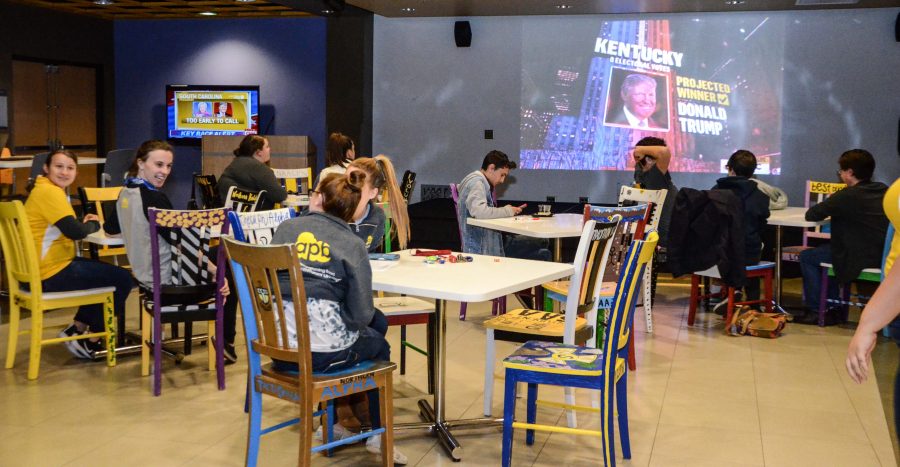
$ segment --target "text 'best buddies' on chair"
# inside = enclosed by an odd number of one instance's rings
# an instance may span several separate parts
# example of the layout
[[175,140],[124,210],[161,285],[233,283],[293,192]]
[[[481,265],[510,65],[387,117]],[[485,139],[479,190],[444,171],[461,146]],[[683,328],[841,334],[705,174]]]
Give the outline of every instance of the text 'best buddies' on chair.
[[[254,322],[254,326],[245,325],[248,354],[248,372],[252,385],[246,465],[256,466],[261,435],[299,423],[300,427],[298,465],[307,466],[311,464],[311,453],[327,451],[337,446],[354,443],[372,436],[381,435],[382,462],[386,466],[393,466],[392,373],[397,366],[390,362],[365,361],[345,370],[329,373],[313,373],[306,297],[301,269],[295,245],[262,246],[248,244],[225,238],[224,242],[231,260],[237,294],[247,323]],[[377,425],[370,430],[348,438],[329,442],[333,437],[329,426],[324,438],[327,443],[312,447],[313,418],[317,404],[324,403],[328,406],[328,420],[334,420],[333,399],[368,391],[370,414]],[[299,405],[299,417],[262,429],[263,393]],[[293,305],[293,320],[287,317],[278,277],[279,271],[289,275],[291,287],[290,295]],[[278,360],[297,363],[298,372],[277,371],[269,365],[263,366],[261,359],[262,355]],[[290,347],[288,321],[295,323],[297,347]]]
[[[639,292],[640,279],[647,264],[653,256],[658,238],[657,232],[651,232],[644,241],[636,240],[629,247],[615,294],[615,301],[607,319],[602,348],[593,348],[539,341],[529,341],[502,362],[506,370],[504,405],[502,453],[502,466],[511,465],[514,428],[526,428],[526,445],[534,444],[534,430],[600,437],[599,456],[605,466],[615,466],[614,428],[613,417],[617,414],[623,458],[630,459],[631,454],[627,413],[627,385],[625,356],[621,349],[627,349],[622,340],[632,325],[634,310]],[[540,384],[557,386],[586,388],[601,391],[601,400],[599,409],[571,404],[552,404],[569,409],[600,412],[600,430],[593,430],[536,424],[538,388]],[[520,382],[527,383],[526,422],[517,421],[516,413],[517,389]]]
[[[21,201],[0,202],[0,242],[4,254],[10,301],[10,320],[6,364],[7,370],[14,366],[18,335],[30,333],[30,358],[27,377],[31,381],[38,378],[42,346],[78,339],[105,338],[107,350],[107,366],[114,366],[116,362],[113,297],[114,287],[107,287],[74,291],[42,293],[39,259],[26,212]],[[43,316],[45,312],[57,309],[74,307],[100,303],[103,307],[105,331],[80,334],[67,337],[43,339]],[[31,325],[29,330],[19,331],[21,307],[31,311]],[[23,289],[22,284],[28,284],[28,290]]]

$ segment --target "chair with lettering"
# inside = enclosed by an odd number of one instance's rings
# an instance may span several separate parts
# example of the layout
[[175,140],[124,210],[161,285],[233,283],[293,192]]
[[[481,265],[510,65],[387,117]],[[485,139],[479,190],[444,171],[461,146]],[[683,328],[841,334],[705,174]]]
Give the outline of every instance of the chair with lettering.
[[[110,212],[115,209],[115,204],[122,189],[120,185],[100,188],[92,187],[79,187],[78,190],[83,209],[85,213],[97,214],[101,226],[105,223],[106,213]],[[113,257],[114,263],[118,265],[118,257],[126,254],[125,246],[115,247],[111,247],[107,245],[98,245],[91,243],[90,248],[91,257],[95,259],[99,259],[103,257]]]
[[309,195],[312,188],[312,177],[310,168],[292,169],[284,169],[274,168],[273,171],[276,178],[289,194],[304,195]]
[[[192,180],[191,193],[191,200],[189,204],[192,205],[191,209],[214,209],[224,206],[220,198],[217,187],[217,183],[215,175],[202,175],[194,172]],[[195,196],[195,187],[199,191],[201,203],[197,204]]]
[[[605,466],[615,466],[614,417],[618,419],[619,436],[624,458],[631,459],[631,452],[628,420],[626,356],[618,349],[624,348],[622,340],[633,324],[633,315],[638,296],[641,277],[655,250],[658,237],[657,232],[650,232],[645,240],[635,240],[629,247],[622,265],[622,274],[616,286],[614,303],[607,319],[602,348],[581,347],[567,343],[557,343],[542,341],[529,341],[502,362],[505,369],[505,384],[502,453],[502,466],[510,466],[513,444],[513,429],[526,428],[526,445],[534,444],[534,430],[595,436],[600,437],[600,451]],[[564,408],[596,412],[600,413],[600,430],[537,424],[538,385],[549,385],[585,388],[600,391],[601,401],[598,408],[577,406],[567,403]],[[526,410],[526,422],[517,421],[515,411],[519,382],[527,383]]]
[[265,190],[255,192],[242,189],[232,185],[228,190],[224,204],[225,207],[237,212],[252,212],[256,210],[260,199],[265,192]]
[[[223,350],[223,340],[212,338],[216,335],[222,336],[224,300],[221,290],[225,282],[225,252],[220,248],[214,253],[210,244],[213,238],[228,235],[227,209],[195,210],[164,210],[149,208],[148,213],[150,232],[150,249],[152,257],[152,288],[141,286],[142,361],[141,374],[146,377],[150,372],[150,355],[152,351],[154,365],[153,394],[158,397],[161,393],[162,349],[162,323],[185,323],[184,354],[190,356],[192,340],[192,324],[199,321],[208,323],[207,343],[209,371],[216,370],[219,391],[225,389]],[[162,283],[163,268],[170,268],[170,282]],[[165,235],[167,240],[160,241],[160,235]]]
[[[618,203],[623,206],[635,203],[645,203],[650,205],[650,217],[645,227],[645,231],[658,230],[662,214],[662,210],[667,194],[667,189],[655,190],[650,190],[626,186],[622,186],[619,193]],[[655,298],[655,294],[659,265],[659,254],[654,254],[653,260],[646,267],[643,282],[643,305],[645,316],[647,333],[652,333],[652,302]]]
[[[10,369],[14,365],[19,334],[30,334],[30,352],[27,378],[32,381],[38,378],[42,346],[78,339],[104,338],[107,346],[107,366],[115,366],[116,362],[113,298],[114,287],[109,287],[61,292],[42,292],[38,252],[24,206],[20,200],[0,203],[0,242],[5,259],[6,273],[9,289],[9,323],[6,368]],[[101,332],[92,332],[68,337],[43,339],[44,313],[58,309],[76,307],[90,304],[103,304],[105,330]],[[31,329],[19,331],[20,308],[27,308],[31,314]],[[28,291],[23,288],[24,284],[28,284]]]
[[[254,245],[223,238],[234,271],[235,287],[244,313],[253,315],[252,319],[258,326],[245,326],[248,354],[248,370],[252,385],[246,465],[256,466],[261,435],[295,424],[300,424],[298,465],[307,466],[311,464],[311,453],[331,450],[337,446],[354,443],[375,435],[381,435],[382,461],[385,466],[393,466],[392,373],[397,366],[390,362],[364,361],[349,369],[328,373],[313,373],[312,368],[306,294],[296,248],[294,244],[270,246]],[[327,442],[333,438],[329,432],[324,437],[326,443],[312,447],[313,419],[318,404],[326,403],[328,420],[334,420],[332,401],[336,398],[362,392],[369,392],[369,409],[376,426],[369,430],[348,438]],[[300,405],[299,416],[266,428],[262,428],[263,394]],[[288,317],[278,278],[279,271],[290,276],[290,295],[293,306],[293,319]],[[261,356],[297,363],[298,372],[284,372],[262,363]],[[296,343],[291,342],[289,323],[295,323]]]
[[[835,299],[828,298],[829,281],[836,277],[832,263],[820,263],[822,283],[818,313],[818,326],[825,327],[825,316],[828,305],[837,305],[843,308],[843,317],[844,321],[851,305],[862,309],[871,297],[858,291],[851,294],[851,284],[839,285],[839,297]],[[852,282],[866,282],[880,284],[884,278],[885,263],[890,252],[893,239],[896,233],[892,225],[888,223],[888,228],[884,243],[882,260],[880,268],[864,268]]]
[[275,231],[280,224],[295,216],[294,211],[288,208],[280,208],[267,211],[251,212],[243,212],[229,211],[228,218],[231,225],[231,231],[236,240],[253,244],[266,245],[270,243]]
[[[485,321],[486,341],[483,407],[485,416],[491,416],[495,361],[495,340],[523,343],[536,338],[547,341],[596,347],[595,330],[597,322],[597,307],[600,300],[601,282],[615,237],[621,217],[615,215],[610,222],[587,221],[584,225],[574,260],[574,273],[569,282],[567,296],[578,298],[566,301],[564,312],[527,309],[516,309]],[[565,397],[570,403],[574,403],[574,394],[568,389]],[[576,423],[570,411],[570,426]]]
[[[825,225],[808,228],[803,230],[802,244],[795,246],[786,246],[782,248],[782,261],[799,262],[799,256],[801,252],[814,247],[808,244],[810,238],[823,239],[830,239],[830,223]],[[847,186],[842,183],[835,183],[807,180],[806,187],[805,206],[807,209],[823,201],[832,194]]]
[[[491,313],[493,317],[506,312],[506,297],[504,296],[492,300],[492,306]],[[450,188],[457,219],[459,219],[459,200],[458,185],[451,182]],[[466,318],[467,302],[460,302],[460,308],[459,319],[463,322]],[[458,225],[460,235],[461,251],[464,250],[463,246],[464,240],[462,237],[462,233],[461,226]]]
[[107,152],[101,179],[101,187],[120,187],[124,185],[124,181],[127,173],[134,161],[136,152],[135,149],[118,149]]

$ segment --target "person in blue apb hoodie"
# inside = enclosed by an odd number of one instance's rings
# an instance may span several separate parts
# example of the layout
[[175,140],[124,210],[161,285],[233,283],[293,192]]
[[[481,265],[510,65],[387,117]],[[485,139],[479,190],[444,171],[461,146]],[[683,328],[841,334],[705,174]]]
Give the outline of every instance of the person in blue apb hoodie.
[[[728,176],[718,179],[713,189],[725,189],[733,192],[741,202],[744,240],[745,265],[755,265],[761,260],[762,242],[762,232],[766,225],[770,214],[769,207],[769,197],[759,189],[757,184],[750,179],[757,168],[757,161],[755,156],[752,152],[745,150],[739,150],[731,155],[726,165]],[[749,278],[745,284],[746,300],[758,300],[760,291],[759,279]]]
[[[366,360],[390,361],[390,346],[386,339],[387,321],[383,314],[374,308],[372,288],[372,273],[365,244],[351,229],[349,224],[360,202],[367,175],[360,170],[345,175],[334,174],[324,177],[310,201],[310,208],[298,217],[284,222],[277,229],[272,240],[272,244],[296,244],[306,293],[313,371],[320,372],[341,370]],[[280,274],[279,279],[285,305],[285,318],[287,322],[289,347],[297,347],[297,335],[291,298],[290,278]],[[371,452],[380,453],[380,436],[374,436],[367,439],[366,448]],[[275,360],[274,364],[277,370],[296,370],[296,363]],[[406,457],[394,449],[394,461],[398,464],[406,464]],[[348,434],[344,428],[335,424],[335,437],[339,439]],[[365,423],[365,414],[357,413],[357,417]]]

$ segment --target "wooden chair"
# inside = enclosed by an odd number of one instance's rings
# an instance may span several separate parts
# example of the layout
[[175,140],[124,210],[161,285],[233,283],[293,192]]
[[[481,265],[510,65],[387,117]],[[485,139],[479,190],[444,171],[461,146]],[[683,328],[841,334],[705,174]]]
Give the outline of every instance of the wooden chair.
[[[101,226],[105,223],[106,213],[115,209],[115,204],[122,189],[122,185],[99,188],[91,187],[79,187],[78,190],[82,205],[86,213],[92,213],[97,215]],[[118,265],[118,257],[126,254],[126,250],[124,246],[116,247],[111,247],[107,245],[98,245],[90,243],[90,253],[92,258],[97,259],[105,257],[113,257],[114,264]]]
[[[645,227],[645,231],[658,230],[662,214],[662,210],[667,194],[667,190],[649,190],[626,186],[622,186],[619,193],[618,204],[622,206],[632,203],[645,203],[650,205],[650,215]],[[645,267],[645,276],[643,280],[643,298],[642,302],[645,314],[647,332],[652,334],[652,303],[655,298],[655,294],[658,271],[658,254],[654,254],[653,260]]]
[[[782,261],[799,262],[799,256],[802,251],[812,248],[807,241],[811,238],[824,239],[830,239],[830,223],[825,225],[808,228],[803,230],[802,244],[795,246],[786,246],[782,248]],[[823,201],[832,194],[846,187],[844,183],[834,183],[809,180],[806,182],[805,197],[805,206],[807,209]]]
[[136,153],[136,149],[119,149],[110,151],[107,153],[101,178],[101,187],[120,187],[124,185],[124,181],[127,173],[134,161]]
[[[327,451],[337,446],[354,443],[375,435],[382,435],[382,461],[385,466],[393,466],[392,373],[397,366],[390,362],[365,361],[349,369],[331,373],[313,373],[312,368],[306,295],[295,245],[262,246],[238,242],[229,238],[224,238],[234,273],[236,291],[245,315],[252,311],[255,327],[245,326],[248,349],[248,369],[252,385],[246,465],[256,466],[261,435],[295,424],[300,424],[298,465],[307,466],[311,464],[311,453]],[[328,404],[328,420],[334,419],[331,401],[336,398],[368,391],[372,418],[378,425],[367,431],[354,436],[312,447],[313,428],[312,421],[317,403]],[[263,393],[299,405],[299,417],[262,429]],[[277,275],[278,271],[285,271],[289,275],[296,327],[297,347],[290,347],[285,307]],[[297,363],[298,372],[280,372],[268,365],[262,366],[261,356]],[[329,432],[325,440],[334,439]]]
[[[152,289],[141,286],[142,332],[142,376],[149,375],[150,352],[152,348],[154,367],[153,394],[158,397],[161,393],[162,323],[185,323],[184,354],[190,356],[192,339],[192,322],[206,321],[208,325],[207,343],[209,371],[216,370],[219,390],[225,389],[223,350],[223,339],[213,339],[214,335],[223,336],[223,318],[224,298],[219,291],[225,283],[225,253],[221,248],[214,259],[210,249],[210,241],[219,235],[227,235],[226,208],[195,211],[161,210],[150,208],[148,212],[150,230],[153,283]],[[171,254],[170,258],[162,258],[159,237],[161,233],[167,236]],[[161,272],[164,267],[171,268],[172,284],[162,284]],[[216,264],[215,276],[210,270],[210,264]]]
[[[191,195],[192,204],[199,209],[215,209],[223,206],[223,202],[220,198],[217,187],[217,183],[215,175],[202,175],[194,172],[192,180]],[[195,185],[199,192],[201,201],[201,204],[196,203],[195,192],[194,194]]]
[[[555,342],[596,346],[595,331],[602,273],[605,268],[618,226],[621,217],[616,216],[608,223],[589,220],[584,225],[574,260],[574,272],[569,285],[568,295],[578,300],[566,300],[566,305],[563,313],[529,309],[517,309],[483,322],[486,329],[486,345],[484,389],[484,416],[491,416],[495,358],[495,339],[522,343],[535,338]],[[574,402],[574,395],[567,390],[566,399]],[[570,425],[574,425],[574,417],[570,417]]]
[[[526,428],[526,445],[533,445],[535,430],[600,437],[603,465],[615,466],[614,426],[613,421],[614,413],[618,412],[619,435],[625,460],[631,458],[627,408],[627,384],[625,358],[617,349],[624,347],[621,340],[633,323],[633,313],[639,293],[640,279],[655,250],[658,237],[657,232],[651,232],[645,240],[635,240],[629,247],[620,279],[616,286],[615,299],[604,333],[603,346],[599,349],[580,347],[567,343],[561,344],[539,341],[529,341],[502,362],[506,371],[505,386],[502,450],[502,466],[509,466],[511,462],[514,428]],[[599,408],[583,407],[563,403],[564,408],[600,412],[600,430],[591,430],[536,424],[536,411],[539,384],[600,390],[602,399]],[[516,421],[515,410],[518,382],[527,383],[526,422]]]
[[[506,313],[506,297],[500,297],[492,300],[492,305],[491,312],[492,316],[498,316],[496,315]],[[451,183],[450,188],[457,219],[459,219],[459,209],[458,205],[459,201],[458,186],[459,185]],[[467,302],[460,302],[459,320],[464,321],[466,318]],[[464,251],[464,241],[461,227],[458,223],[461,244],[460,251]]]
[[689,327],[694,324],[697,307],[700,301],[705,301],[712,296],[717,296],[727,299],[727,305],[725,317],[726,328],[730,324],[735,307],[743,305],[764,304],[767,312],[772,311],[774,297],[773,292],[774,262],[762,261],[755,265],[750,265],[745,268],[747,279],[763,278],[763,298],[757,300],[735,301],[735,295],[736,287],[724,286],[720,293],[700,294],[701,278],[722,279],[717,265],[706,270],[693,273],[691,279],[691,291],[689,307],[688,323]]
[[[650,213],[650,204],[640,204],[635,206],[608,207],[585,205],[584,212],[585,221],[592,219],[599,222],[610,222],[613,217],[617,215],[621,218],[609,255],[603,274],[599,300],[597,304],[597,309],[608,310],[613,305],[615,285],[618,281],[621,269],[628,247],[633,240],[643,238]],[[569,279],[542,284],[548,297],[552,300],[565,303],[570,285]],[[627,335],[627,342],[631,350],[629,354],[629,370],[636,371],[636,359],[634,349],[634,333]],[[644,307],[645,316],[650,313],[649,308]],[[604,318],[598,315],[598,325]],[[649,315],[646,320],[651,321]]]
[[[107,365],[111,367],[116,365],[114,310],[113,287],[109,287],[63,292],[42,292],[39,259],[27,215],[21,200],[8,202],[0,202],[0,244],[4,253],[10,301],[9,306],[10,313],[6,362],[7,370],[13,367],[16,355],[18,336],[22,334],[30,334],[30,353],[27,377],[31,381],[38,378],[42,346],[66,341],[99,337],[105,339],[107,350]],[[43,339],[43,313],[56,309],[76,307],[91,304],[103,304],[105,332],[94,332],[67,337]],[[31,324],[30,329],[20,331],[20,308],[31,310]],[[28,284],[28,290],[23,289],[22,284]]]
[[312,188],[312,176],[310,168],[294,169],[282,169],[274,168],[273,171],[276,178],[289,194],[301,195],[302,194],[309,195]]
[[[851,293],[851,284],[839,285],[839,299],[827,298],[829,282],[835,275],[832,263],[820,263],[822,282],[818,313],[818,325],[821,327],[825,326],[825,315],[829,304],[840,305],[843,309],[845,319],[850,305],[863,308],[871,297],[860,293]],[[867,282],[880,284],[884,278],[885,263],[891,248],[893,238],[896,233],[892,225],[888,223],[888,229],[885,239],[881,264],[881,268],[869,268],[863,269],[853,282]]]
[[252,212],[256,210],[260,199],[265,192],[265,190],[254,192],[241,189],[235,186],[231,186],[228,190],[224,204],[225,207],[237,212]]

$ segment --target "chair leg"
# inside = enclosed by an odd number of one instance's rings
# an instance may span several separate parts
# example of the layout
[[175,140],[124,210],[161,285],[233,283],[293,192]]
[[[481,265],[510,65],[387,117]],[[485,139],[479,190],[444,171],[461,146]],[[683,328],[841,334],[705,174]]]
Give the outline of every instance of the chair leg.
[[492,308],[491,306],[491,315],[493,316],[497,316],[499,311],[499,306],[500,302],[499,299],[495,299],[491,301]]
[[15,299],[11,297],[10,302],[10,312],[7,349],[7,354],[5,368],[9,369],[14,366],[17,348],[17,342],[19,334],[20,316],[20,308]]
[[459,319],[461,321],[465,321],[466,317],[467,306],[467,302],[460,302],[460,306]]
[[774,299],[773,286],[773,273],[771,269],[768,269],[763,277],[764,285],[765,302],[766,308],[766,312],[773,312],[773,303]]
[[152,334],[151,336],[152,326],[150,316],[148,312],[142,308],[140,311],[141,315],[141,376],[148,376],[150,373],[149,367],[150,355],[150,345],[152,345]]
[[[527,423],[532,424],[536,423],[536,405],[538,390],[538,385],[535,383],[527,383],[526,418]],[[526,445],[530,446],[534,444],[534,439],[535,429],[526,429]],[[564,388],[567,392],[566,396],[567,398],[566,402],[574,405],[574,394],[571,387]],[[570,428],[575,428],[577,424],[574,419],[574,410],[569,410],[569,414],[571,414],[573,418],[570,422]],[[568,400],[571,395],[572,401]]]
[[225,390],[224,348],[224,309],[223,311],[224,304],[221,304],[218,308],[217,313],[217,317],[215,325],[215,332],[220,338],[216,339],[215,346],[216,372],[217,374],[217,384],[219,390]]
[[405,376],[406,364],[406,337],[407,339],[406,330],[406,325],[400,325],[400,337],[401,341],[400,350],[400,374]]
[[827,302],[829,282],[828,273],[827,268],[821,267],[821,281],[820,298],[818,312],[818,326],[824,327],[825,323],[824,316],[825,318],[825,312],[827,308]]
[[[627,373],[616,382],[615,398],[617,406],[617,414],[619,433],[624,459],[631,459],[630,436],[628,421],[627,394]],[[609,441],[614,444],[614,439]]]
[[28,380],[34,380],[38,377],[41,354],[42,346],[43,322],[43,310],[31,308],[32,320],[30,335],[30,350],[29,365],[27,375]]
[[117,330],[115,320],[114,303],[112,294],[108,294],[105,298],[103,311],[104,315],[104,320],[106,327],[106,338],[107,360],[107,364],[110,368],[116,365],[116,341]]
[[[215,321],[208,321],[207,324],[208,329],[207,334],[207,349],[208,371],[214,371],[216,368],[216,348],[215,344],[216,338],[215,325]],[[192,333],[186,330],[185,335],[185,339],[188,340]],[[185,352],[187,356],[187,349]]]
[[502,446],[502,467],[510,467],[511,461],[513,438],[513,425],[515,413],[517,383],[516,378],[511,372],[507,370],[505,381],[504,408]]
[[[255,467],[257,463],[261,432],[262,406],[262,394],[255,389],[251,384],[248,384],[249,420],[247,450],[245,462],[247,467]],[[252,380],[252,375],[248,375],[248,382]]]
[[[564,387],[564,393],[565,403],[572,406],[576,405],[574,387]],[[568,409],[566,413],[567,419],[568,428],[577,428],[577,417],[575,409]],[[528,396],[531,397],[532,387],[531,389],[532,383],[529,383],[528,392]],[[528,408],[530,410],[532,406],[529,398],[529,403]],[[533,419],[528,422],[533,424]],[[528,430],[532,432],[532,439],[533,437],[533,430]],[[526,443],[530,445],[532,443]]]
[[726,328],[731,322],[734,311],[734,307],[735,299],[734,297],[735,293],[735,288],[733,287],[723,285],[723,287],[727,287],[727,303],[725,321]]
[[608,382],[603,385],[602,395],[603,401],[600,408],[601,438],[601,445],[603,461],[603,465],[609,467],[615,466],[615,446],[613,436],[613,412],[614,394],[615,388],[614,384]]
[[490,328],[486,328],[485,366],[483,397],[483,412],[486,417],[490,417],[492,412],[492,397],[494,373],[495,346],[494,337],[494,330]]
[[158,309],[154,306],[153,327],[153,356],[154,360],[153,383],[153,391],[155,397],[161,395],[161,367],[162,351],[162,327],[160,313]]
[[630,333],[629,331],[628,346],[629,351],[628,360],[628,366],[630,371],[636,371],[636,358],[635,353],[634,334],[633,327]]
[[380,394],[379,401],[381,426],[386,429],[382,436],[382,455],[383,465],[387,467],[393,467],[393,452],[394,448],[393,435],[393,425],[392,421],[393,413],[392,398],[393,400],[392,389],[392,374],[389,372],[385,374],[385,386],[379,389]]
[[652,269],[652,263],[648,263],[646,267],[643,282],[644,297],[643,306],[645,314],[646,326],[647,333],[652,334],[653,330],[652,315]]
[[691,286],[689,308],[688,321],[688,325],[691,326],[694,324],[695,316],[697,310],[699,295],[700,276],[696,275],[691,275]]

